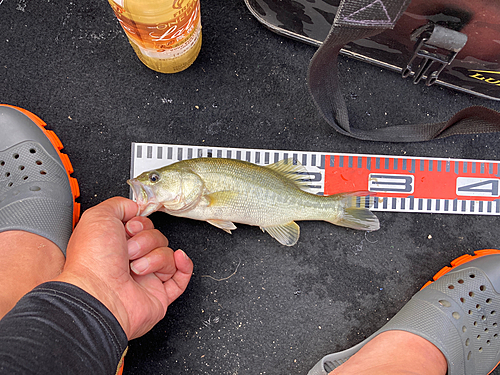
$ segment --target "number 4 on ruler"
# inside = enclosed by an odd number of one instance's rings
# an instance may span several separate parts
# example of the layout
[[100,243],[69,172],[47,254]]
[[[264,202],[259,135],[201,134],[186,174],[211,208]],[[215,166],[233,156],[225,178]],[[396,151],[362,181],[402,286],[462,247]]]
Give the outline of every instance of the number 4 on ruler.
[[457,189],[456,194],[460,196],[473,196],[492,197],[496,197],[500,196],[499,191],[499,180],[497,179],[471,178],[469,177],[457,177]]

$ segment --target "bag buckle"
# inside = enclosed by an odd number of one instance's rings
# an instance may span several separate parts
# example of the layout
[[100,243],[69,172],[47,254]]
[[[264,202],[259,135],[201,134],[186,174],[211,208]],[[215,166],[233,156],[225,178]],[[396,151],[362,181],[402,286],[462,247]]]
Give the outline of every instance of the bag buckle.
[[[414,31],[411,36],[411,40],[416,41],[413,55],[402,73],[403,79],[413,75],[413,81],[416,85],[421,79],[425,79],[425,84],[429,86],[435,83],[443,69],[452,62],[460,50],[463,48],[467,41],[467,35],[435,24],[428,24]],[[418,66],[414,69],[413,65],[418,61]]]

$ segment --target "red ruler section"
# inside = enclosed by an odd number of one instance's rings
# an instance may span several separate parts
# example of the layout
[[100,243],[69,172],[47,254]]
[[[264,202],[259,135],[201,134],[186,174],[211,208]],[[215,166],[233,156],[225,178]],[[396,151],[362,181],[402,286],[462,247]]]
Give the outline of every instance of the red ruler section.
[[324,191],[326,195],[359,190],[365,190],[376,195],[373,208],[376,210],[460,213],[500,214],[500,173],[499,162],[449,159],[421,158],[361,155],[332,154],[325,157],[325,180]]

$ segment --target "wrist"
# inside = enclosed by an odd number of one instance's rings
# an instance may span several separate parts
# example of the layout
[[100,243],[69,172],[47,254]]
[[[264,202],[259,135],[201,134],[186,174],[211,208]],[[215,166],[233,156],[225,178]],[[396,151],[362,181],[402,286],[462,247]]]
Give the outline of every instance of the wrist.
[[102,303],[114,316],[128,337],[129,337],[129,322],[128,315],[121,301],[115,292],[104,283],[101,281],[95,283],[93,278],[79,276],[69,272],[63,271],[59,276],[52,280],[67,283],[76,286],[92,296]]

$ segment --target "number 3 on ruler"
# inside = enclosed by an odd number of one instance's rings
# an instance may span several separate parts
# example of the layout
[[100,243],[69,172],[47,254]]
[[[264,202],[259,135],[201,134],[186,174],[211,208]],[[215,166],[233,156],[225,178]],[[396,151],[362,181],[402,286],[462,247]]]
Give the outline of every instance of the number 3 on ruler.
[[460,196],[473,196],[492,197],[496,197],[500,196],[499,191],[499,180],[497,179],[472,178],[466,177],[458,177],[456,185],[457,187],[456,194]]
[[411,194],[414,190],[414,175],[402,175],[380,174],[373,174],[373,173],[369,175],[369,179],[368,190],[371,192],[400,193],[406,193]]

